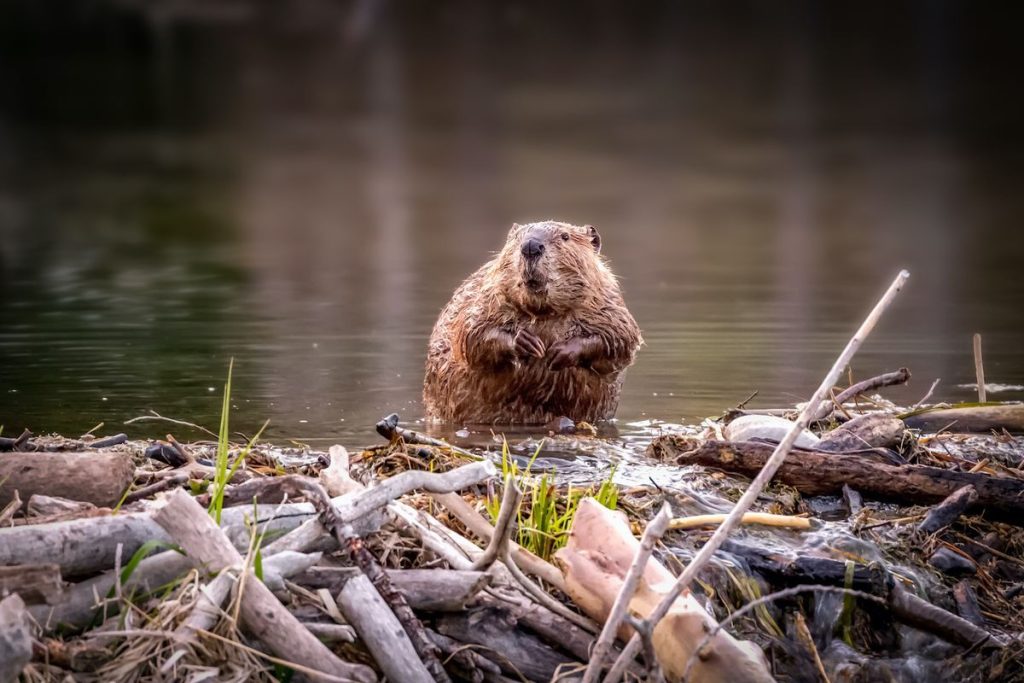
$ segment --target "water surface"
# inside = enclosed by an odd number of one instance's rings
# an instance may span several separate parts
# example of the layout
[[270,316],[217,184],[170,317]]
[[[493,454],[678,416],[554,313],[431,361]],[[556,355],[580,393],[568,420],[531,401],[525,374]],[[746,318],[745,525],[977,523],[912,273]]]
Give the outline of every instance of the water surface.
[[[707,6],[653,5],[616,12],[607,3],[589,13],[523,4],[414,5],[298,3],[288,11],[241,1],[205,11],[179,4],[73,3],[58,17],[25,3],[5,3],[0,11],[0,418],[6,436],[23,428],[77,434],[105,421],[107,433],[149,410],[215,427],[228,360],[235,358],[234,425],[251,432],[266,418],[273,439],[370,441],[374,421],[393,411],[410,421],[421,417],[420,388],[426,342],[436,315],[456,285],[500,247],[510,223],[551,218],[596,225],[647,342],[627,378],[619,425],[656,418],[678,423],[718,413],[758,391],[751,405],[776,407],[807,398],[864,315],[901,267],[913,273],[909,286],[854,361],[857,379],[906,365],[915,374],[911,385],[890,395],[912,403],[939,377],[938,399],[970,398],[972,333],[984,334],[988,380],[1024,385],[1021,257],[1024,253],[1021,114],[1011,26],[968,5],[925,3],[887,10],[884,21],[854,5],[750,3],[738,14]],[[166,433],[168,426],[128,427],[133,436]]]

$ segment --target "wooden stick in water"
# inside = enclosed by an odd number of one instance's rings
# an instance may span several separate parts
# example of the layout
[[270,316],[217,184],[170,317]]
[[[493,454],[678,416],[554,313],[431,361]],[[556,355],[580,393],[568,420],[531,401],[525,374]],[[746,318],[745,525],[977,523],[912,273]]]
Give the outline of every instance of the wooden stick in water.
[[982,353],[982,339],[980,333],[975,333],[973,337],[973,347],[977,386],[979,402],[986,403],[986,392]]
[[[765,513],[744,513],[741,524],[755,524],[796,529],[811,529],[814,523],[810,518],[785,515],[780,515]],[[686,530],[700,528],[705,526],[718,525],[725,521],[727,514],[708,514],[678,518],[673,518],[669,524],[669,529],[676,530]]]

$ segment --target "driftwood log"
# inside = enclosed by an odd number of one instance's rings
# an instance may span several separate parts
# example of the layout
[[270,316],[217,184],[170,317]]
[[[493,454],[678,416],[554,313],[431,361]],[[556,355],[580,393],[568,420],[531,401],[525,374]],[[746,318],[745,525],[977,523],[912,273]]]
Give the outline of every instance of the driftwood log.
[[24,452],[0,453],[0,506],[6,505],[17,490],[22,500],[27,500],[34,494],[58,497],[110,507],[116,505],[133,481],[134,467],[130,453],[114,452],[56,453]]
[[437,619],[437,629],[443,635],[464,643],[471,643],[483,646],[482,654],[493,658],[505,673],[514,676],[521,675],[532,681],[550,681],[560,666],[577,661],[571,656],[558,651],[536,637],[517,628],[517,621],[511,611],[499,607],[487,606],[474,608],[463,613],[446,613]]
[[6,566],[0,567],[0,597],[16,592],[28,604],[53,603],[59,600],[63,593],[63,584],[59,566],[52,564],[36,565]]
[[18,680],[19,675],[32,656],[32,641],[29,618],[23,602],[17,594],[0,599],[0,683],[13,683]]
[[364,644],[374,657],[389,681],[408,681],[412,683],[431,683],[434,679],[418,656],[401,623],[367,577],[361,574],[347,581],[338,598],[338,604],[347,622],[353,626]]
[[[58,563],[65,577],[102,571],[113,567],[118,544],[122,546],[122,557],[129,558],[148,540],[169,541],[169,537],[153,520],[148,511],[0,529],[0,565]],[[438,492],[456,491],[481,482],[493,476],[496,470],[492,463],[482,460],[442,474],[419,471],[408,471],[390,478],[371,488],[335,498],[331,502],[343,520],[353,523],[357,533],[362,530],[359,520],[384,508],[389,501],[417,489]],[[303,542],[287,547],[271,544],[275,549],[304,551],[312,549],[305,544],[324,539],[325,529],[316,516],[314,506],[309,502],[275,505],[243,505],[223,510],[222,525],[236,548],[248,546],[250,531],[247,521],[257,521],[259,533],[268,532],[268,538],[304,526]]]
[[[976,506],[1004,514],[1008,520],[1019,519],[1024,510],[1024,480],[917,465],[891,465],[882,463],[873,457],[850,454],[840,455],[815,451],[792,451],[776,473],[775,480],[793,486],[806,495],[840,494],[845,483],[862,493],[885,499],[897,499],[905,503],[930,504],[944,499],[958,489],[968,485],[972,485],[978,494]],[[694,449],[692,441],[674,436],[657,437],[648,448],[649,453],[662,460],[674,459],[680,465],[700,465],[751,476],[759,473],[773,450],[773,446],[755,442],[738,442],[708,441]]]
[[917,411],[902,416],[905,423],[909,428],[930,432],[942,430],[954,432],[985,433],[1002,430],[1020,434],[1024,432],[1024,404],[1005,404],[999,405],[968,406],[947,408],[936,408]]
[[863,450],[867,448],[892,448],[898,445],[905,432],[905,425],[900,419],[884,414],[873,413],[856,417],[824,435],[814,449],[833,453]]
[[[58,522],[0,528],[0,565],[27,564],[58,564],[65,578],[107,570],[114,566],[118,544],[125,562],[146,542],[152,540],[170,542],[170,538],[148,512],[115,514]],[[314,514],[312,505],[307,503],[281,506],[259,506],[255,509],[260,531],[267,530],[269,536],[294,529]],[[228,536],[237,548],[248,546],[250,531],[246,521],[254,516],[254,509],[252,505],[227,508],[223,511],[222,523]]]
[[[362,682],[376,681],[376,677],[371,669],[365,666],[343,662],[309,632],[278,600],[250,569],[244,569],[247,575],[244,592],[241,597],[240,612],[243,627],[253,636],[259,639],[277,656],[287,661],[296,662],[335,677]],[[180,489],[167,495],[165,504],[155,513],[155,519],[186,552],[195,567],[214,572],[242,565],[242,558],[213,521],[191,496]]]
[[978,495],[973,486],[967,485],[957,490],[933,508],[919,526],[918,529],[925,534],[932,534],[940,529],[953,523],[972,505],[977,501]]

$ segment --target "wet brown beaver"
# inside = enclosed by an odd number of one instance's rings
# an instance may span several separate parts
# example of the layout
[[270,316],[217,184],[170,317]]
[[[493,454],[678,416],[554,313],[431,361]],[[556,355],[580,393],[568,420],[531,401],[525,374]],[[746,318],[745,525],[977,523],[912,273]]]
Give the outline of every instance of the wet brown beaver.
[[462,423],[488,424],[493,423],[544,424],[559,416],[592,423],[613,417],[618,405],[624,370],[631,364],[642,341],[640,329],[626,307],[617,282],[600,253],[601,240],[596,228],[549,221],[513,226],[500,253],[462,283],[439,316],[430,339],[424,386],[424,401],[430,418]]

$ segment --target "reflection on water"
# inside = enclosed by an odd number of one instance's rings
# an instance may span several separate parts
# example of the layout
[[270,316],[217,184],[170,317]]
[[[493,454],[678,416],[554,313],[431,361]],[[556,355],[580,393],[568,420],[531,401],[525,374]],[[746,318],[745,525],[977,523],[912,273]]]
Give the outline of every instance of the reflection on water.
[[63,16],[47,16],[32,3],[4,3],[0,13],[0,421],[8,433],[23,427],[79,433],[104,420],[110,429],[146,410],[215,425],[228,358],[235,357],[235,426],[250,430],[269,416],[272,438],[370,438],[374,421],[390,411],[417,418],[424,349],[435,316],[456,284],[498,248],[510,222],[552,217],[596,225],[648,343],[626,379],[622,423],[654,417],[676,422],[718,412],[759,391],[752,405],[785,405],[807,397],[869,307],[901,266],[912,270],[911,284],[855,361],[858,377],[909,365],[916,378],[893,397],[914,402],[940,376],[939,398],[969,398],[971,333],[983,332],[989,381],[1024,384],[1021,259],[1024,243],[1017,71],[1009,59],[1012,27],[956,4],[924,3],[877,18],[854,6],[754,3],[727,16],[713,6],[647,5],[616,13],[608,3],[587,13],[528,5],[342,3],[248,4],[131,3],[74,3]]

